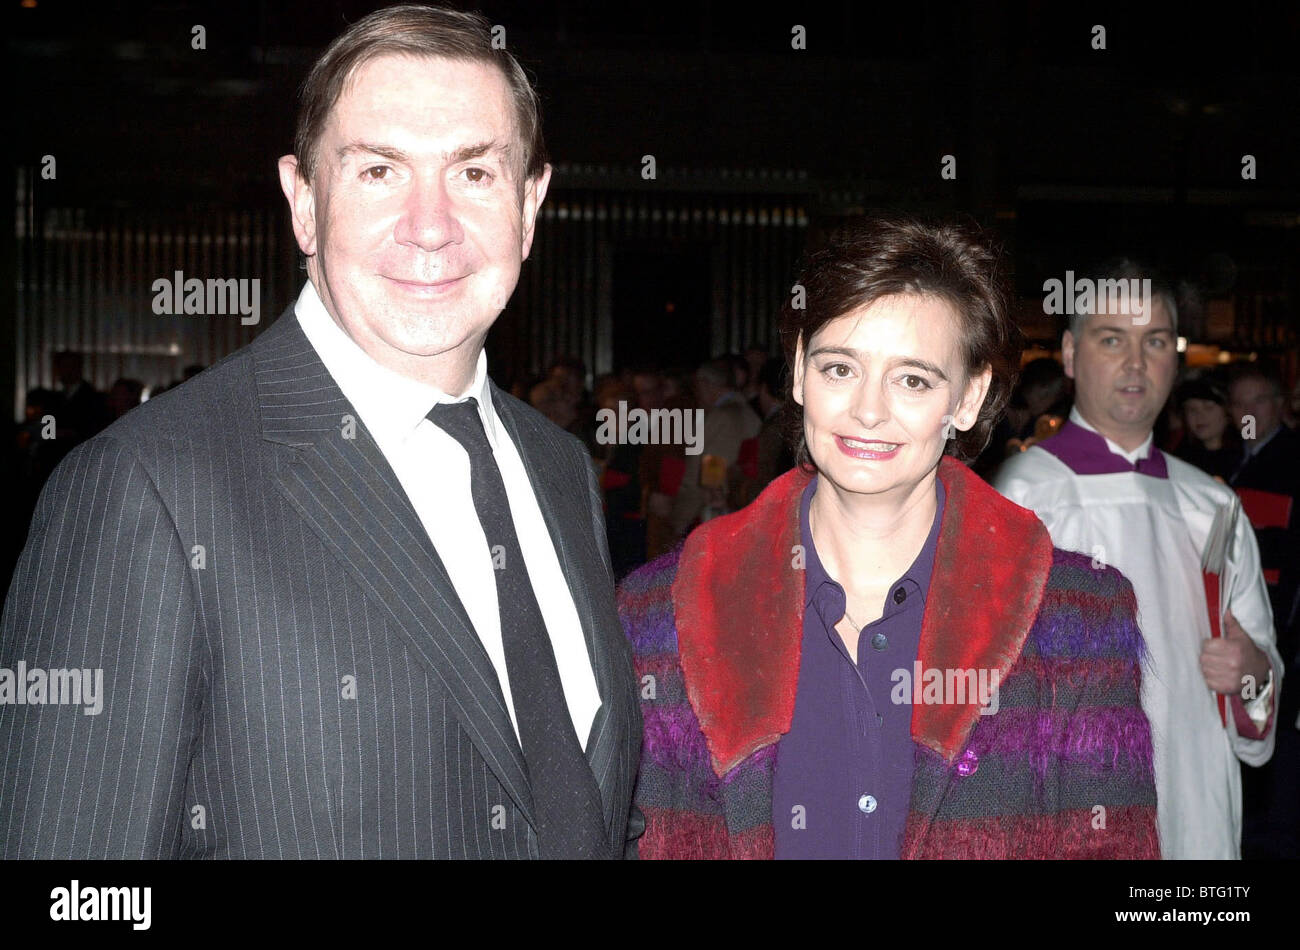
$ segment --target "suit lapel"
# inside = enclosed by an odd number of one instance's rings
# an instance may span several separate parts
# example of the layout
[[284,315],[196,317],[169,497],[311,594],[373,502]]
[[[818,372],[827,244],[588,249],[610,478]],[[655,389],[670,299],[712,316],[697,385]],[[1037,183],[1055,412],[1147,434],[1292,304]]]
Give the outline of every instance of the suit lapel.
[[[466,733],[531,825],[534,821],[532,801],[521,750],[507,712],[497,676],[442,563],[389,463],[305,336],[292,307],[254,344],[254,368],[265,440],[276,444],[278,486],[289,502],[362,587],[376,611],[391,618],[423,665],[438,679]],[[355,438],[343,436],[346,416],[355,420]]]
[[[624,643],[612,595],[611,582],[589,526],[594,524],[585,484],[575,485],[564,443],[543,418],[491,384],[494,407],[522,459],[580,620],[601,703],[583,747],[600,789],[608,830],[619,834],[635,767],[630,749],[630,734],[636,699],[628,673],[631,659],[616,649]],[[605,589],[610,596],[599,595]]]

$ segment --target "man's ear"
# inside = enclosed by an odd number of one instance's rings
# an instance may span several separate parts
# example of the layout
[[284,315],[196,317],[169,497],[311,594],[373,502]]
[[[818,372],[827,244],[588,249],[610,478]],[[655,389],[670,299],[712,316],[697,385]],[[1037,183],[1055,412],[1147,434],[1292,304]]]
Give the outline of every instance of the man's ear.
[[1062,360],[1065,373],[1068,378],[1074,379],[1074,364],[1075,341],[1071,330],[1066,330],[1063,335],[1062,340]]
[[314,198],[311,186],[299,173],[299,163],[297,157],[291,154],[282,156],[277,162],[281,187],[289,205],[295,237],[303,254],[309,257],[316,253],[317,228],[315,219]]
[[525,182],[522,204],[522,259],[526,261],[530,252],[535,232],[535,221],[548,189],[552,168],[551,164],[546,164],[540,175]]
[[794,359],[792,378],[792,397],[801,407],[804,403],[803,394],[803,386],[805,375],[802,338],[801,335],[796,342],[796,351]]

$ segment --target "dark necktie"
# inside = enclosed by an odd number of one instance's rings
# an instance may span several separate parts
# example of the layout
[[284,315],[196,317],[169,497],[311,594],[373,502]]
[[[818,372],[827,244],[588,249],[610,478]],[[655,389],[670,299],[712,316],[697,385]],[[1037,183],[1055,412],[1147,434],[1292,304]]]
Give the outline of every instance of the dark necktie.
[[437,404],[427,417],[459,442],[470,455],[472,499],[490,550],[500,545],[504,555],[504,566],[494,570],[507,675],[536,813],[540,855],[543,859],[611,858],[611,850],[605,831],[600,793],[569,714],[552,646],[527,570],[516,532],[504,483],[481,420],[474,398],[462,402]]

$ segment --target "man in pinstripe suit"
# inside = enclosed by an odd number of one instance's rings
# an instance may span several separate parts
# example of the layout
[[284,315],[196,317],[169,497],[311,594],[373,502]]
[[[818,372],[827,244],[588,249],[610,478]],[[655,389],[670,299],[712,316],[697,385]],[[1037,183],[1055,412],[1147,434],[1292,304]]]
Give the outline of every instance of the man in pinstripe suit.
[[34,692],[0,706],[0,856],[8,858],[439,858],[616,857],[634,849],[641,822],[629,805],[642,733],[630,656],[616,612],[599,495],[583,446],[488,380],[482,344],[516,283],[551,173],[542,152],[535,93],[512,56],[492,47],[491,25],[477,16],[421,7],[396,7],[362,19],[326,50],[305,83],[294,154],[280,160],[281,179],[310,279],[296,303],[252,344],[180,387],[149,402],[67,456],[45,488],[4,608],[0,668],[103,670],[102,713],[43,702]]

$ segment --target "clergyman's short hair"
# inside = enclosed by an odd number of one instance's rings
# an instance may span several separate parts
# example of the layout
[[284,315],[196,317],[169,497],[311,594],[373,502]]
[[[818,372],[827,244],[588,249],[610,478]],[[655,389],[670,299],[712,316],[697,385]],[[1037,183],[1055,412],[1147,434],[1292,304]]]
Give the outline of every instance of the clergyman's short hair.
[[[1170,281],[1156,269],[1144,262],[1127,257],[1114,257],[1102,262],[1088,276],[1092,279],[1094,287],[1099,289],[1094,293],[1094,300],[1101,300],[1100,287],[1115,286],[1113,282],[1150,279],[1152,298],[1162,301],[1169,315],[1173,334],[1178,337],[1178,309],[1175,289]],[[1084,322],[1090,313],[1071,306],[1068,329],[1076,340],[1083,329]]]
[[317,169],[319,144],[330,114],[358,69],[370,61],[386,55],[400,55],[489,64],[499,69],[508,83],[514,108],[516,132],[522,154],[512,157],[524,179],[539,177],[546,164],[538,95],[523,68],[508,50],[494,46],[493,25],[480,14],[407,3],[377,11],[357,21],[332,42],[312,67],[301,89],[294,144],[300,175],[309,182]]

